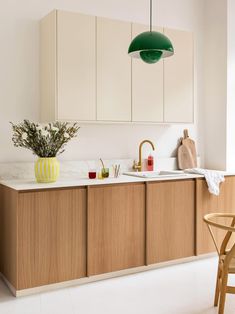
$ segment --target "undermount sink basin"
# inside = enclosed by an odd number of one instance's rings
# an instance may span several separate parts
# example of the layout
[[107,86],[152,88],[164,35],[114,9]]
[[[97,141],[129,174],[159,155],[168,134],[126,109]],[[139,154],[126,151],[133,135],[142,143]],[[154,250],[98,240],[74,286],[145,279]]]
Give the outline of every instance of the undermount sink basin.
[[174,170],[176,171],[171,170],[173,171],[161,171],[159,172],[155,171],[151,171],[133,172],[128,172],[122,173],[125,175],[138,177],[145,178],[151,178],[168,177],[178,177],[187,176],[187,174],[182,171],[180,171]]

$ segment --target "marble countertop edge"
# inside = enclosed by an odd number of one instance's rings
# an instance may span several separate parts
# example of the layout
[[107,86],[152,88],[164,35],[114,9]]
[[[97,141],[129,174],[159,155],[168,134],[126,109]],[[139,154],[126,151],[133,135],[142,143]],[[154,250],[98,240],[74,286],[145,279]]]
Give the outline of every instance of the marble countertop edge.
[[177,176],[164,177],[154,178],[142,178],[131,176],[121,175],[117,178],[109,177],[111,178],[101,179],[75,178],[70,179],[64,178],[58,179],[58,181],[53,183],[37,183],[36,181],[27,179],[23,180],[18,179],[0,180],[0,184],[15,190],[17,191],[38,190],[63,188],[76,187],[82,187],[100,185],[118,184],[129,183],[147,182],[181,180],[203,178],[202,175],[191,174],[187,174],[181,177]]

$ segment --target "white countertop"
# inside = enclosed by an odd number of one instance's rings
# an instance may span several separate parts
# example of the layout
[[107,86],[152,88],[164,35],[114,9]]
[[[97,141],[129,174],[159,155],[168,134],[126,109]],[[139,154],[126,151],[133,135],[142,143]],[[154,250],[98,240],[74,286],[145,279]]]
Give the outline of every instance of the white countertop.
[[[143,178],[125,175],[122,175],[117,178],[112,177],[103,179],[89,179],[86,177],[79,177],[63,178],[59,178],[57,182],[53,183],[37,183],[36,181],[27,179],[16,179],[0,180],[0,184],[1,184],[17,191],[37,190],[48,189],[75,187],[89,186],[100,185],[119,184],[123,183],[148,182],[160,181],[183,180],[190,179],[203,178],[203,175],[191,174],[186,174],[183,176],[174,176],[164,177],[164,176],[152,178]],[[227,176],[235,175],[235,172],[224,172],[220,172]]]
[[122,175],[117,178],[96,179],[80,178],[74,178],[70,179],[66,178],[65,179],[61,178],[57,182],[53,183],[38,183],[32,180],[1,180],[0,183],[1,184],[8,187],[18,191],[33,190],[50,189],[59,188],[74,187],[89,186],[98,185],[119,184],[124,183],[145,182],[162,181],[179,180],[192,179],[204,177],[201,175],[187,174],[181,177],[177,176],[164,177],[154,178],[141,178],[132,176]]

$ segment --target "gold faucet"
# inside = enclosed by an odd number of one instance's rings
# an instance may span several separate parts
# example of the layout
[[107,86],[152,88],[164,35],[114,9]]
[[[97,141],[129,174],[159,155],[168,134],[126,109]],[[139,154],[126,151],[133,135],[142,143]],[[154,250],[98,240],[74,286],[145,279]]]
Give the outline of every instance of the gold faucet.
[[152,147],[153,150],[155,150],[154,144],[149,140],[144,140],[140,143],[139,148],[139,160],[138,162],[134,161],[133,165],[133,169],[137,171],[141,171],[142,169],[142,147],[144,143],[149,143]]

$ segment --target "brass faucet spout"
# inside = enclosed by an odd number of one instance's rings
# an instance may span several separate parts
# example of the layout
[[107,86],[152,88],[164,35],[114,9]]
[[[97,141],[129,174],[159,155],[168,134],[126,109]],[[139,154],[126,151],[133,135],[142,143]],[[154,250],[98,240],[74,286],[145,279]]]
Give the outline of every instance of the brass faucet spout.
[[134,169],[138,171],[141,171],[142,169],[142,148],[143,144],[148,143],[151,145],[153,150],[155,150],[154,144],[149,140],[144,140],[140,143],[139,148],[139,159],[138,164],[135,164],[134,162],[133,169]]

